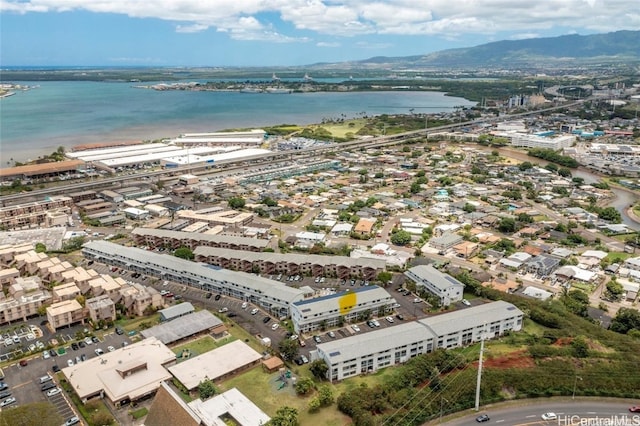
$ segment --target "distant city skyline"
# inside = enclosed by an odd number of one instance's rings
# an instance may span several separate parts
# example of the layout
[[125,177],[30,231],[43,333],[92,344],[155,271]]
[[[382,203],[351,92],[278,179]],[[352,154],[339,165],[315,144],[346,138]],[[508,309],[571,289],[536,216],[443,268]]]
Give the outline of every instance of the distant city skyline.
[[575,33],[583,35],[640,28],[640,3],[626,0],[548,0],[541,2],[498,0],[376,0],[148,0],[143,2],[127,0],[94,1],[78,0],[0,0],[2,19],[0,49],[0,66],[239,66],[298,66],[324,62],[340,62],[366,59],[377,56],[405,56],[426,54],[446,49],[475,46],[493,41],[556,36]]

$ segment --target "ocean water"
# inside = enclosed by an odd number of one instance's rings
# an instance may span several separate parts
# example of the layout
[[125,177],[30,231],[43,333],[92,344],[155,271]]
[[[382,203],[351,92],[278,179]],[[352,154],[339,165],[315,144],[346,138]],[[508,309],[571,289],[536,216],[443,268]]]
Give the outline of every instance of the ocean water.
[[[37,87],[0,100],[0,167],[7,167],[7,160],[24,161],[50,153],[60,146],[67,148],[85,143],[144,140],[172,137],[191,132],[211,132],[234,128],[259,127],[280,124],[306,124],[319,123],[325,118],[355,118],[362,114],[371,115],[405,113],[434,113],[454,110],[458,106],[473,106],[473,102],[436,92],[335,92],[278,94],[223,92],[158,91],[133,87],[136,83],[114,82],[42,82]],[[15,82],[31,86],[38,84],[31,82]]]

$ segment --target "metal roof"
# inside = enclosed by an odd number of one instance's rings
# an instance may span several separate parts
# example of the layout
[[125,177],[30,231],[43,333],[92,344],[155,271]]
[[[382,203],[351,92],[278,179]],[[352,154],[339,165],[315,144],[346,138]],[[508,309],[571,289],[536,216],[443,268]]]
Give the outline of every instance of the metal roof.
[[[212,328],[221,325],[222,321],[208,311],[201,310],[172,320],[141,331],[140,334],[145,338],[152,337],[156,338],[165,344],[169,344]],[[186,305],[184,303],[175,306]]]

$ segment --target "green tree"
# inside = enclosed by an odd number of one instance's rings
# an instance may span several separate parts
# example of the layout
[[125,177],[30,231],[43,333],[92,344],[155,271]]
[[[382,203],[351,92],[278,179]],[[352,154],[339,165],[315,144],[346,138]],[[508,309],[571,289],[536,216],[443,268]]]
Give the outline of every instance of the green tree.
[[299,345],[297,340],[293,340],[286,338],[281,340],[278,345],[278,349],[284,359],[288,361],[295,359],[298,354],[299,350]]
[[177,257],[188,260],[193,260],[195,256],[194,255],[192,251],[192,250],[187,247],[180,247],[174,251],[174,256]]
[[213,396],[218,392],[215,385],[212,381],[208,379],[200,382],[198,386],[199,395],[202,400],[205,400]]
[[266,426],[299,426],[298,416],[298,412],[295,408],[284,406],[278,409],[275,416],[272,417],[266,424]]
[[498,228],[501,232],[506,233],[512,233],[516,231],[517,229],[517,225],[515,219],[508,217],[502,217],[498,225]]
[[305,395],[309,393],[313,390],[315,386],[313,380],[309,377],[303,377],[298,380],[295,385],[295,390],[298,395]]
[[246,202],[243,197],[233,197],[228,200],[228,205],[233,209],[241,209],[245,206]]
[[467,213],[471,213],[476,211],[476,207],[472,204],[467,202],[463,207],[463,211]]
[[608,294],[615,300],[618,300],[624,291],[624,289],[622,285],[612,278],[606,285],[606,289]]
[[613,319],[609,329],[619,333],[626,334],[634,330],[640,331],[640,312],[636,309],[623,307],[618,310],[616,315]]
[[331,387],[327,385],[324,385],[319,388],[318,393],[318,397],[320,401],[321,406],[325,407],[330,405],[333,404],[335,398],[334,397],[333,391]]
[[387,271],[381,271],[377,276],[377,280],[381,282],[384,286],[385,285],[390,281],[391,281],[393,276],[392,273],[391,273]]
[[584,358],[588,357],[589,353],[589,348],[587,342],[583,336],[576,336],[571,343],[571,347],[573,354],[576,358]]
[[326,378],[326,374],[328,370],[328,367],[324,361],[320,359],[313,361],[310,365],[310,371],[313,375],[315,377],[319,379],[320,380],[325,380]]
[[402,230],[398,230],[391,235],[390,239],[393,245],[404,246],[410,243],[411,241],[411,234],[406,231]]
[[37,242],[35,246],[35,251],[38,253],[42,253],[46,252],[46,246],[44,243],[40,242]]
[[614,223],[620,223],[621,221],[621,215],[619,211],[614,207],[607,207],[602,209],[598,212],[598,216],[600,219]]

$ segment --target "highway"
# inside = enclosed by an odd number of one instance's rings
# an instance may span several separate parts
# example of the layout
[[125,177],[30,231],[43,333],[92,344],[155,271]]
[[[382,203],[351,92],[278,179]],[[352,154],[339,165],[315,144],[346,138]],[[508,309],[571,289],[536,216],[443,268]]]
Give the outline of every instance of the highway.
[[[555,425],[559,426],[578,425],[614,425],[623,426],[640,425],[640,413],[632,413],[628,411],[629,407],[639,402],[632,400],[625,401],[618,399],[581,398],[576,400],[564,398],[557,399],[539,399],[518,401],[491,406],[483,407],[477,412],[469,410],[467,414],[460,418],[460,413],[443,417],[442,423],[451,426],[479,424],[474,419],[481,414],[487,414],[491,419],[483,425],[523,426],[528,425]],[[541,414],[553,411],[557,416],[557,420],[542,421]],[[439,424],[440,420],[438,419],[426,424],[431,425]],[[442,406],[446,412],[446,403]]]

